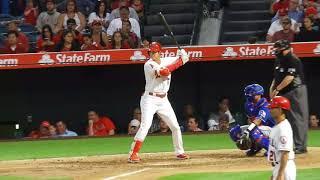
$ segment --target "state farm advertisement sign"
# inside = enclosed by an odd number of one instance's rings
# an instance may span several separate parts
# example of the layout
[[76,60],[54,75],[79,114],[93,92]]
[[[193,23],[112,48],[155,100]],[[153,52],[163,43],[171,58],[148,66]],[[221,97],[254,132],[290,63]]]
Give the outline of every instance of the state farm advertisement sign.
[[[134,50],[112,50],[90,51],[69,52],[49,53],[10,54],[0,55],[0,69],[9,69],[32,68],[65,67],[66,66],[95,66],[102,65],[125,64],[140,64],[145,62],[149,58],[146,49],[136,49]],[[184,48],[189,55],[192,62],[203,61],[237,60],[251,60],[274,59],[273,52],[273,44],[257,44],[255,45],[232,45],[228,46],[224,45],[218,46],[189,46]],[[298,57],[316,57],[320,56],[320,43],[316,42],[310,42],[306,43],[292,43],[292,49]],[[176,55],[177,48],[164,48],[161,54],[162,57],[175,57]]]

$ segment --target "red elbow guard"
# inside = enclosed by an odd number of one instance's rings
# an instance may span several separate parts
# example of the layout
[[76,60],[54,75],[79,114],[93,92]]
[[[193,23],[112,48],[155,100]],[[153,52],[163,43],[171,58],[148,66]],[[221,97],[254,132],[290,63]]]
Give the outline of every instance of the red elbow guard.
[[182,59],[179,57],[175,62],[165,67],[168,68],[170,72],[173,72],[174,71],[183,65]]
[[164,68],[159,71],[160,76],[169,76],[171,73],[169,69],[168,68]]

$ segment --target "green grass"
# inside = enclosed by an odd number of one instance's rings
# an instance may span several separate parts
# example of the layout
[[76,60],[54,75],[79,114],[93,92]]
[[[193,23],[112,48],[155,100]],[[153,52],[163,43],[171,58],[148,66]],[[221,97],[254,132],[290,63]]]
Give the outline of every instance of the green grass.
[[[130,145],[134,137],[120,137],[118,138],[94,138],[84,139],[62,140],[27,141],[11,142],[0,142],[0,160],[36,159],[41,158],[61,157],[84,156],[96,155],[117,154],[124,154],[128,153]],[[185,150],[189,151],[196,150],[228,149],[234,149],[235,147],[234,143],[230,139],[228,134],[204,134],[200,135],[183,135]],[[148,136],[141,151],[143,152],[167,152],[173,150],[171,139],[171,136]],[[320,137],[320,131],[309,131],[309,146],[320,147],[320,142],[317,137]]]
[[[210,180],[214,179],[229,180],[235,180],[233,179],[242,180],[250,180],[265,179],[269,179],[271,175],[271,171],[259,171],[257,172],[247,172],[227,173],[193,173],[179,174],[160,178],[160,180],[195,180],[193,179],[202,180]],[[297,175],[297,179],[302,180],[318,180],[320,176],[320,169],[309,169],[299,170],[298,168]]]

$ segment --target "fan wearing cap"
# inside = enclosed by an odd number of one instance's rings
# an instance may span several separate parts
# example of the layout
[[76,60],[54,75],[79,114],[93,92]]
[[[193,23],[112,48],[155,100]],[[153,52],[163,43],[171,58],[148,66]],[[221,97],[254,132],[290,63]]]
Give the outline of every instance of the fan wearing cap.
[[278,95],[284,96],[290,100],[292,104],[292,107],[290,111],[288,111],[287,117],[290,122],[294,132],[294,140],[296,151],[299,154],[307,152],[307,141],[308,121],[309,111],[308,104],[307,87],[304,78],[303,65],[300,59],[292,53],[290,42],[283,40],[278,40],[274,45],[274,51],[276,58],[274,65],[274,78],[271,84],[270,89],[270,99],[271,99]]
[[133,163],[141,162],[138,154],[142,146],[144,140],[151,126],[154,114],[158,114],[163,121],[168,125],[172,133],[173,143],[177,159],[181,159],[181,160],[190,158],[184,152],[182,137],[181,132],[176,116],[172,107],[168,99],[167,94],[169,90],[171,79],[171,74],[176,70],[182,66],[189,61],[189,56],[184,49],[178,50],[176,57],[171,57],[161,58],[161,53],[162,49],[161,45],[157,42],[152,42],[148,50],[150,58],[144,65],[144,71],[146,84],[145,87],[145,91],[141,97],[140,106],[142,115],[140,127],[134,138],[129,154],[128,162]]
[[[288,9],[288,16],[292,19],[293,19],[299,23],[301,23],[303,19],[304,13],[299,7],[299,0],[290,0],[289,5],[287,9]],[[276,15],[272,18],[272,22],[277,21],[275,20],[279,19],[279,10],[282,10],[280,9],[279,9]],[[285,9],[287,8],[282,8]]]
[[101,20],[97,19],[95,21],[94,19],[92,23],[91,24],[91,34],[93,42],[94,46],[95,45],[101,49],[108,49],[109,44],[109,40],[107,34],[103,31],[102,22]]
[[288,17],[288,10],[284,9],[280,9],[278,15],[279,13],[279,19],[275,21],[271,24],[269,29],[268,30],[267,36],[266,38],[267,42],[272,42],[272,36],[277,32],[283,30],[282,22],[285,21],[291,21],[291,27],[290,27],[295,33],[300,31],[299,25],[298,24],[295,20]]
[[270,144],[269,142],[268,161],[273,165],[273,170],[271,180],[296,180],[296,166],[294,160],[294,156],[293,145],[294,147],[293,138],[293,132],[290,124],[286,116],[287,111],[290,111],[291,107],[290,102],[287,98],[280,96],[275,96],[271,101],[269,106],[271,115],[276,122],[276,125],[272,129],[269,138]]
[[280,9],[287,9],[289,6],[289,1],[291,0],[280,0],[276,1],[272,4],[270,9],[270,13],[273,14],[277,13]]
[[141,120],[141,112],[140,108],[135,108],[133,112],[133,120],[131,120],[128,126],[128,133],[129,135],[133,135],[136,134],[136,133],[138,130],[140,126]]
[[42,121],[40,125],[39,130],[32,131],[29,135],[28,137],[36,139],[39,138],[46,138],[50,137],[50,131],[49,129],[51,125],[50,125],[49,121]]

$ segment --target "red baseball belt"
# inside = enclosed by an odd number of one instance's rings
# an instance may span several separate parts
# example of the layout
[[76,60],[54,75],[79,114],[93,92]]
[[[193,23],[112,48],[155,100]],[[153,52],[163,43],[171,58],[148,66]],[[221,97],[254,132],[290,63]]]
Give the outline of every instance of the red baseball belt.
[[158,97],[162,98],[166,97],[167,94],[165,93],[160,93],[148,92],[149,95]]

